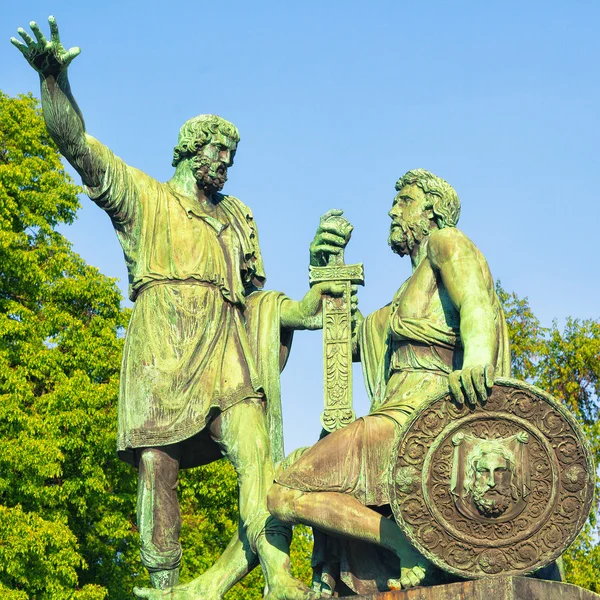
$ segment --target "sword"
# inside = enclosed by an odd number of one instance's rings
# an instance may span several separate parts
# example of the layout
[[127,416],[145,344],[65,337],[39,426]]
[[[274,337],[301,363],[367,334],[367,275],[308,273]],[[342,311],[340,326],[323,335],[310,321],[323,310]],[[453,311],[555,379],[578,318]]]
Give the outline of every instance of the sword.
[[[352,407],[352,342],[351,319],[351,285],[364,285],[364,269],[362,263],[351,265],[344,264],[344,248],[340,253],[329,255],[327,266],[309,266],[309,280],[311,287],[317,283],[328,282],[342,283],[344,287],[343,293],[340,297],[323,296],[323,354],[324,376],[324,410],[321,416],[321,423],[326,432],[332,432],[347,425],[355,420],[355,413]],[[340,216],[332,216],[326,219],[330,222],[337,220],[346,224],[347,220]]]

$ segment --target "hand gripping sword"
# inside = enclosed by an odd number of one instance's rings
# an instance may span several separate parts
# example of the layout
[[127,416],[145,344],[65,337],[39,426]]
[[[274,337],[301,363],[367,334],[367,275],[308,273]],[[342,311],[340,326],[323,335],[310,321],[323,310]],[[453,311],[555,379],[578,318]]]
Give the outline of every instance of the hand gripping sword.
[[[324,410],[321,416],[321,424],[326,431],[331,432],[341,428],[354,421],[356,417],[352,405],[352,339],[351,316],[351,285],[364,285],[364,269],[362,263],[351,265],[344,264],[344,248],[340,253],[329,255],[327,266],[309,266],[309,282],[311,286],[324,282],[333,282],[345,284],[343,293],[340,297],[323,296],[323,324]],[[340,216],[331,216],[326,220],[347,223],[346,219]]]

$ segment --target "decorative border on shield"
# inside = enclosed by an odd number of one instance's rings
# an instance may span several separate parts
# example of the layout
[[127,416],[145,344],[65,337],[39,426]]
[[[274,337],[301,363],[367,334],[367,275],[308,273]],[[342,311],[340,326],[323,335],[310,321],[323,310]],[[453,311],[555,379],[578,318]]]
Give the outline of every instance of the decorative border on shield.
[[[535,547],[526,541],[520,544],[518,559],[523,561],[524,568],[507,570],[507,564],[501,548],[504,544],[492,545],[475,556],[472,548],[458,539],[448,545],[448,552],[459,567],[448,564],[444,559],[429,550],[428,546],[435,547],[435,539],[438,533],[433,526],[428,528],[427,521],[436,519],[423,500],[410,502],[404,507],[413,522],[413,526],[404,519],[400,510],[397,490],[407,494],[419,487],[423,496],[425,469],[404,467],[396,471],[399,449],[403,441],[404,433],[409,432],[422,413],[448,395],[444,393],[434,398],[415,410],[397,437],[388,473],[389,492],[393,513],[400,528],[413,545],[428,559],[443,570],[466,578],[473,579],[495,575],[521,575],[533,572],[556,560],[573,541],[587,520],[592,505],[595,482],[595,469],[591,451],[580,426],[568,409],[549,394],[530,384],[509,378],[498,378],[494,385],[523,391],[550,405],[567,423],[581,450],[585,464],[585,473],[580,473],[581,468],[575,469],[568,466],[562,473],[553,472],[552,478],[569,491],[585,491],[583,506],[565,506],[565,510],[574,513],[569,533],[550,531],[543,534],[553,538],[553,545],[559,544],[554,551],[539,562],[531,564]],[[458,407],[447,399],[457,416],[479,413],[490,417],[492,412],[478,405],[474,407]],[[561,456],[563,465],[569,465],[569,442],[563,442],[553,449]],[[526,400],[520,410],[522,417],[521,424],[526,423],[535,410],[535,406],[529,406]],[[418,448],[417,454],[431,455],[431,448]],[[416,536],[414,522],[419,522],[421,537]],[[568,488],[574,485],[574,476],[578,478],[576,487]],[[547,424],[546,429],[551,429],[551,424]]]

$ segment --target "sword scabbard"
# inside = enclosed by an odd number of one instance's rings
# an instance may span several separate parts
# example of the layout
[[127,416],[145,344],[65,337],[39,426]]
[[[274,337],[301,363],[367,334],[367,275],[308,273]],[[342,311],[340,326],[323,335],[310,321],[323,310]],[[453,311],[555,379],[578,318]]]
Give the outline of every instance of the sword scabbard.
[[343,283],[345,288],[342,295],[338,297],[325,296],[323,303],[323,353],[324,375],[324,410],[321,416],[321,422],[324,429],[329,432],[342,428],[355,420],[355,415],[352,405],[352,335],[351,312],[351,284],[364,284],[364,269],[362,264],[346,265],[342,263],[320,267],[310,267],[309,273],[310,285],[325,282]]

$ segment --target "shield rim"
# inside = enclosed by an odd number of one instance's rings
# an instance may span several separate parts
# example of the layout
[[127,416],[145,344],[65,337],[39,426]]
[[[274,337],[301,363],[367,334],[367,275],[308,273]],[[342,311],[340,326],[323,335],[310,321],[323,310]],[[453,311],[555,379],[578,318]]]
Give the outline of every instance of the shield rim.
[[[468,579],[477,579],[502,576],[524,575],[532,573],[546,566],[556,560],[569,547],[580,532],[588,518],[593,503],[595,490],[595,466],[592,453],[589,444],[581,427],[570,410],[550,394],[531,384],[513,378],[499,377],[494,379],[494,386],[514,388],[526,391],[544,400],[562,415],[571,426],[582,448],[587,468],[587,478],[586,487],[592,489],[592,493],[588,495],[584,506],[571,534],[563,542],[548,558],[538,563],[532,568],[520,570],[516,569],[504,571],[494,575],[484,573],[480,574],[457,568],[447,563],[437,555],[428,550],[413,533],[413,527],[404,521],[398,503],[394,481],[398,451],[404,435],[428,408],[443,398],[449,396],[450,392],[441,393],[419,406],[413,413],[403,426],[396,437],[388,474],[389,495],[391,508],[396,522],[405,536],[416,549],[432,563],[446,572]],[[471,414],[478,408],[479,403]],[[420,485],[423,486],[421,477]]]

